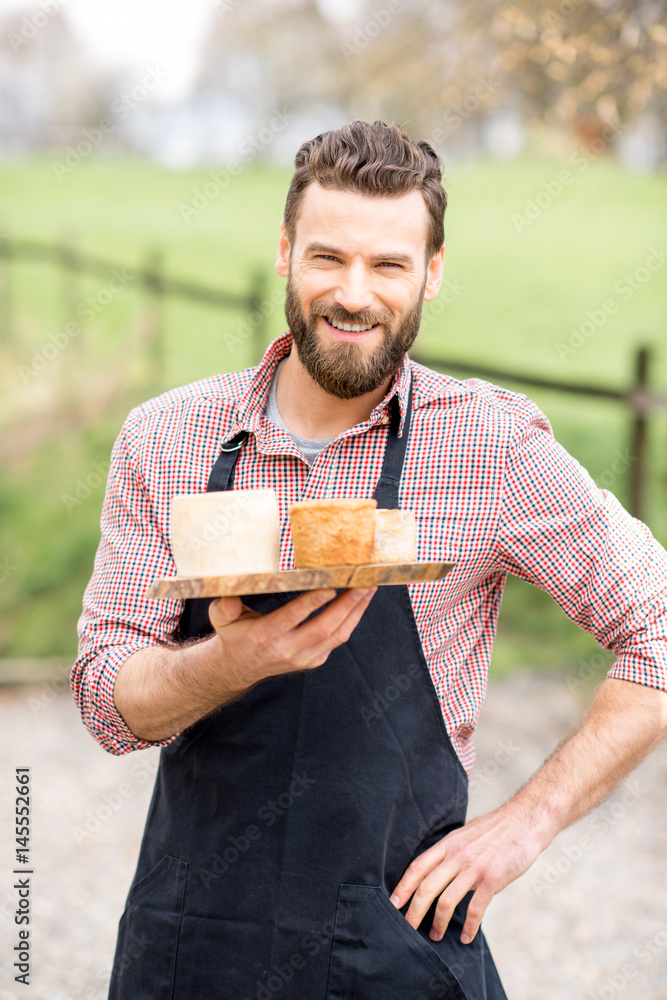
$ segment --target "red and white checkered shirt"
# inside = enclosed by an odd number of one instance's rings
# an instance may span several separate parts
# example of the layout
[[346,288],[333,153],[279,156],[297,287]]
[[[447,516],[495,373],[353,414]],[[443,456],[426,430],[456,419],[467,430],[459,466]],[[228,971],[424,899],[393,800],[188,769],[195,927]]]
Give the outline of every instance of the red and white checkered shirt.
[[416,511],[419,561],[453,561],[457,565],[444,581],[408,586],[421,641],[451,742],[468,772],[475,761],[472,736],[485,693],[493,639],[506,573],[514,574],[551,593],[570,618],[618,656],[608,675],[667,690],[667,555],[644,524],[632,518],[609,492],[598,489],[586,471],[555,441],[547,419],[530,399],[477,379],[460,381],[411,362],[406,355],[387,395],[364,422],[342,432],[309,467],[288,434],[263,415],[275,365],[290,352],[291,336],[285,333],[271,344],[258,368],[218,375],[164,393],[131,410],[114,446],[101,520],[101,540],[79,623],[80,652],[72,672],[72,688],[87,728],[106,750],[118,754],[154,745],[133,736],[114,706],[114,679],[124,660],[141,647],[170,644],[183,607],[183,600],[147,600],[144,593],[155,578],[176,574],[169,542],[171,496],[205,491],[210,472],[224,443],[242,429],[252,432],[240,453],[235,478],[236,489],[273,487],[278,497],[282,528],[280,569],[294,568],[287,506],[303,499],[371,496],[380,473],[387,439],[389,399],[398,393],[403,425],[411,369],[414,387],[412,422],[398,505]]

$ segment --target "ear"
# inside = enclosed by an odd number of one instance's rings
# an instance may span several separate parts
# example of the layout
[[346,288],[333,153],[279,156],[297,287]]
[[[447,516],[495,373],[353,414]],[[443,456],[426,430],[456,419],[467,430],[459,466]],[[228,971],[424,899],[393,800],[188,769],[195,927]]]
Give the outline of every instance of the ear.
[[278,274],[283,277],[288,277],[289,266],[290,246],[287,236],[283,219],[280,225],[280,235],[278,243],[276,262],[275,268]]
[[430,301],[436,298],[439,292],[442,283],[444,263],[445,245],[443,244],[439,251],[433,256],[428,264],[424,294],[424,301]]

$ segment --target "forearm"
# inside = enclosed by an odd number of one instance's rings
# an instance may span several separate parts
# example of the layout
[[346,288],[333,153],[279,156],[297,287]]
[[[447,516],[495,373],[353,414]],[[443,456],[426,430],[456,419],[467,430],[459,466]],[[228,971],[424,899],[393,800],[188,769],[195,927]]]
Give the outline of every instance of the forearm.
[[175,648],[153,647],[138,650],[124,661],[116,677],[114,696],[116,708],[133,734],[143,740],[162,741],[239,697],[267,677],[316,667],[324,663],[332,650],[348,640],[375,592],[375,588],[348,590],[336,598],[334,590],[308,591],[264,616],[247,609],[237,597],[219,598],[210,604],[209,615],[215,634],[209,639]]
[[179,647],[148,647],[138,650],[125,661],[118,672],[114,688],[114,702],[129,729],[138,738],[151,741],[163,740],[186,728],[224,704],[236,699],[243,691],[220,670],[220,645],[216,634],[208,639]]
[[667,734],[667,693],[629,681],[607,678],[600,686],[589,712],[579,729],[560,744],[538,772],[516,794],[508,804],[523,812],[546,846],[561,831],[597,805]]

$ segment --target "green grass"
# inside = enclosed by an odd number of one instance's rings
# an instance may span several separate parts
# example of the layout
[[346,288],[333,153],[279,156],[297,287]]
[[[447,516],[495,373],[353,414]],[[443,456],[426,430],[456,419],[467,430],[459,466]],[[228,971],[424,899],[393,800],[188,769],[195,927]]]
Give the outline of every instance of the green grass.
[[[643,344],[653,348],[655,384],[667,393],[667,267],[656,272],[624,301],[614,284],[643,265],[653,247],[661,248],[667,215],[667,177],[634,175],[602,157],[581,173],[567,162],[528,159],[508,164],[480,162],[447,170],[446,280],[463,291],[444,307],[427,306],[419,347],[426,354],[563,379],[624,387],[631,381],[634,349]],[[0,166],[0,232],[50,241],[68,239],[79,249],[122,263],[131,272],[159,249],[167,274],[238,292],[246,292],[257,269],[266,273],[268,291],[283,287],[272,265],[290,171],[257,166],[236,177],[188,224],[180,212],[211,179],[207,170],[173,173],[140,161],[88,160],[59,183],[47,157]],[[0,656],[74,655],[76,622],[98,539],[103,486],[69,513],[62,499],[99,462],[104,462],[129,406],[165,388],[255,362],[250,340],[227,346],[243,315],[172,300],[163,317],[165,365],[158,382],[141,356],[128,360],[129,384],[125,397],[92,426],[88,421],[64,437],[51,437],[14,467],[0,488],[0,555],[11,569],[0,583]],[[24,382],[18,372],[67,320],[82,300],[106,287],[104,278],[79,278],[63,288],[61,277],[50,266],[16,264],[11,271],[12,323],[7,329],[5,296],[0,295],[3,412],[5,425],[69,392],[79,379],[96,376],[112,364],[146,304],[142,292],[130,283],[41,375]],[[570,623],[549,598],[519,581],[509,580],[493,662],[498,673],[520,665],[573,668],[598,650],[594,641]],[[529,393],[548,415],[559,441],[599,479],[629,444],[629,415],[621,406],[531,389]],[[665,413],[651,421],[651,479],[647,520],[658,537],[667,541]],[[527,200],[544,202],[544,183],[569,168],[575,180],[519,233],[512,218],[525,212]],[[610,298],[617,308],[581,347],[564,357],[558,347]],[[283,332],[285,321],[280,305],[267,318],[267,338]],[[627,503],[627,475],[618,477],[611,488]]]

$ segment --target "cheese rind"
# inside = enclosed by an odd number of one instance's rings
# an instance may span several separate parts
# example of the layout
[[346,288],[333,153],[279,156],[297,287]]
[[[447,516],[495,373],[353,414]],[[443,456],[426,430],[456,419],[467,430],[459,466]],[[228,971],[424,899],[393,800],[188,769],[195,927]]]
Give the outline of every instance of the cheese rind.
[[352,499],[341,499],[305,501],[291,506],[289,510],[294,548],[295,565],[300,569],[347,565],[360,565],[372,562],[375,527],[374,516],[377,503],[375,499]]
[[279,567],[280,539],[279,509],[274,489],[248,490],[214,491],[198,494],[176,495],[171,499],[171,521],[170,528],[172,552],[178,576],[202,577],[249,573],[277,572]]
[[380,509],[375,511],[375,529],[373,563],[413,563],[417,561],[416,537],[416,521],[414,511],[397,509]]

